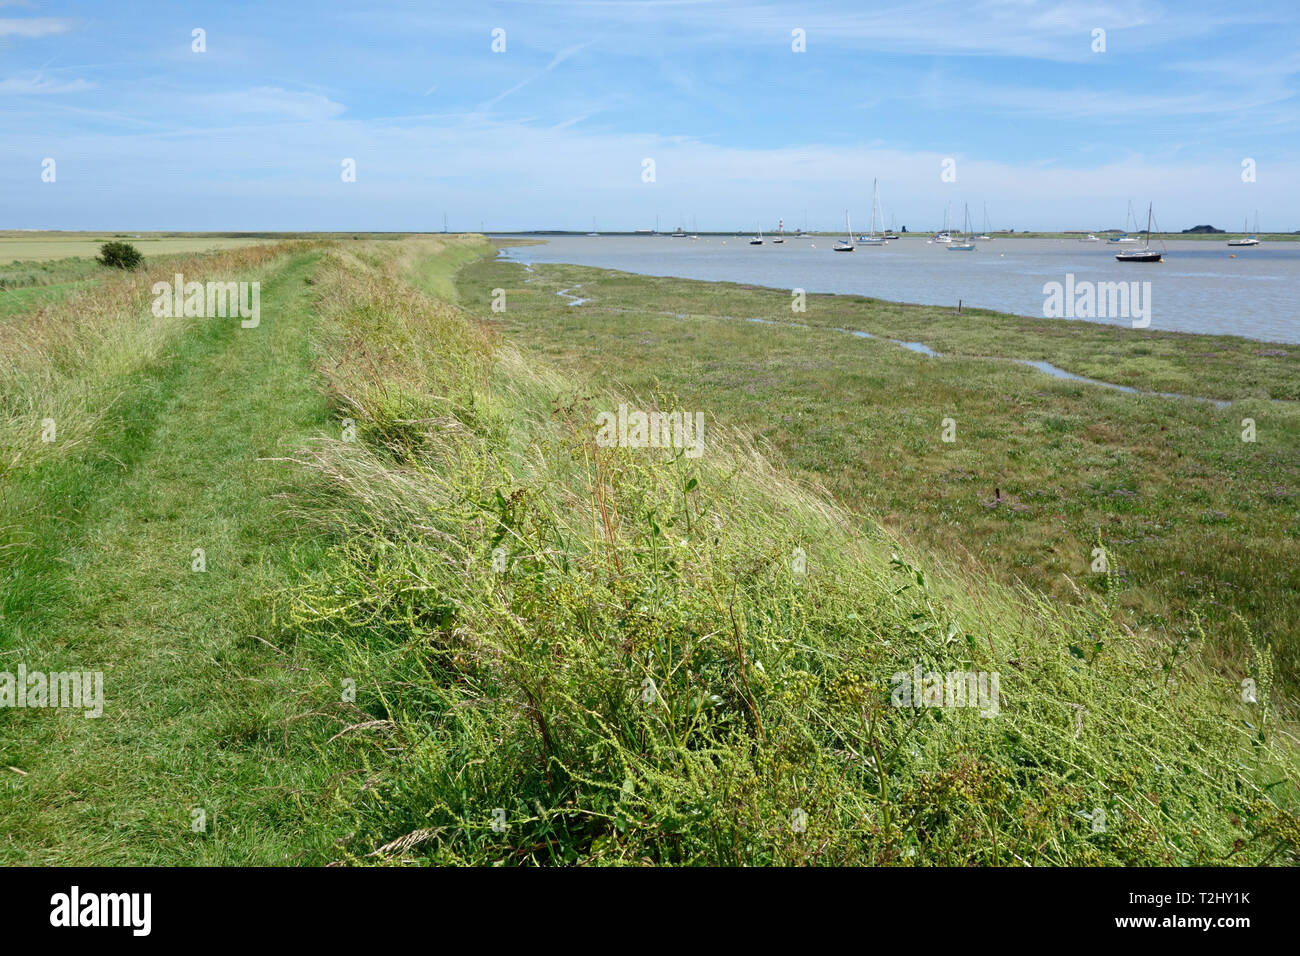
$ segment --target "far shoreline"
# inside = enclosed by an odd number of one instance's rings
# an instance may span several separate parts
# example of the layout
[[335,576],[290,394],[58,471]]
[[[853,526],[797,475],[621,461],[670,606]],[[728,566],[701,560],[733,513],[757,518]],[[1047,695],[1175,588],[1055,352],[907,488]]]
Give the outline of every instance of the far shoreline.
[[[1233,340],[1284,349],[1300,351],[1300,343],[1221,332],[1206,332],[1172,329],[1132,328],[1124,323],[1085,318],[1052,318],[963,303],[960,314],[985,316],[1050,323],[1062,322],[1095,326],[1140,333]],[[638,272],[569,262],[544,264],[621,273],[640,278],[668,279],[683,282],[698,282],[741,289],[752,289],[788,294],[786,287],[722,279],[702,279],[686,276]],[[912,309],[951,310],[954,315],[958,306],[885,298],[852,292],[820,291],[809,289],[809,295],[841,297],[847,299],[866,299],[893,307]],[[583,238],[585,234],[542,237],[525,237],[519,234],[496,238],[484,233],[485,238],[498,249],[497,258],[518,265],[528,265],[523,261],[501,255],[503,249],[548,244],[548,238]],[[1017,234],[1016,238],[1033,238]],[[1211,402],[1219,399],[1205,398]]]

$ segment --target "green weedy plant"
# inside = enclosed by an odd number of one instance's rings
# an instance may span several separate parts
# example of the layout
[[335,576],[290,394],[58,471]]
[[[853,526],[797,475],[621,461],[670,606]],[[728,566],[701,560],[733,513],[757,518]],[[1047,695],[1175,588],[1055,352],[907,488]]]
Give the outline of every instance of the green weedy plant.
[[139,267],[144,261],[144,257],[131,243],[113,241],[101,245],[101,255],[95,259],[102,265],[127,270],[133,270]]
[[[328,479],[328,493],[299,505],[303,519],[341,533],[330,562],[279,599],[283,636],[306,644],[328,673],[354,676],[357,699],[342,703],[325,691],[307,706],[340,721],[324,755],[342,766],[325,798],[343,802],[356,821],[337,856],[352,863],[532,864],[1061,865],[1276,863],[1298,861],[1295,756],[1280,737],[1260,738],[1245,725],[1236,682],[1191,659],[1170,670],[1160,643],[1117,625],[1104,601],[1075,610],[947,568],[773,468],[745,436],[712,428],[698,460],[667,450],[598,447],[594,414],[615,404],[524,360],[484,326],[406,286],[397,263],[334,252],[321,268],[322,366],[340,415],[357,421],[357,442],[321,439],[300,460]],[[1002,676],[997,717],[966,708],[895,706],[890,682],[918,665],[925,671],[984,671]],[[807,573],[790,572],[793,549],[806,551]]]

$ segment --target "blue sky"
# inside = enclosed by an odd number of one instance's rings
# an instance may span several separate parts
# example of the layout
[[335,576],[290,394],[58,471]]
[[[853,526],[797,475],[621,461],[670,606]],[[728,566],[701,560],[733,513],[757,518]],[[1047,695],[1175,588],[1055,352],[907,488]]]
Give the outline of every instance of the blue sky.
[[[849,206],[859,229],[867,225],[875,176],[887,217],[916,231],[938,226],[950,201],[959,225],[963,202],[997,228],[1037,229],[1122,227],[1128,202],[1143,210],[1153,200],[1159,225],[1176,230],[1204,222],[1235,229],[1258,209],[1261,229],[1300,229],[1300,3],[1282,2],[1054,2],[1047,0],[773,3],[607,0],[447,3],[94,3],[0,0],[0,228],[439,230],[446,211],[451,229],[599,228],[609,230],[697,223],[702,230],[803,225],[835,228]],[[356,182],[341,181],[343,159],[356,161]],[[193,29],[206,33],[206,53],[192,52]],[[1242,160],[1255,160],[1256,181],[1242,182]],[[40,179],[45,158],[56,160],[54,183]],[[791,50],[795,29],[806,31],[806,53]],[[505,30],[505,53],[491,51],[495,28]],[[947,158],[955,160],[955,182],[940,178]],[[655,182],[642,182],[646,158],[655,161]],[[1094,52],[1096,29],[1105,30],[1105,52]]]

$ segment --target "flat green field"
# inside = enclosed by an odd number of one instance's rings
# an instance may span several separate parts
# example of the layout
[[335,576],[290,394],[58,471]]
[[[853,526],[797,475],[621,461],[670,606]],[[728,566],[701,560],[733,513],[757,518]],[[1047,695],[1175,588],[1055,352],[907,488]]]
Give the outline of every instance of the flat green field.
[[129,233],[62,234],[42,233],[0,233],[0,264],[98,256],[101,245],[110,241],[124,241],[135,245],[145,256],[227,250],[265,243],[271,240],[254,238],[202,237],[168,237]]

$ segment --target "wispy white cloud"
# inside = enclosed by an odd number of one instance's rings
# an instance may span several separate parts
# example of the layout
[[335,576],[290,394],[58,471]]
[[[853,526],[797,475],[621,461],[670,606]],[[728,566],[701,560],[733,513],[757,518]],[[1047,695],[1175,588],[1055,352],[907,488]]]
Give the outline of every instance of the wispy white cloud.
[[1079,87],[1063,89],[992,84],[963,80],[943,82],[941,86],[929,85],[915,93],[904,91],[896,95],[903,99],[922,99],[932,108],[950,110],[974,107],[991,112],[1003,111],[1061,119],[1097,119],[1118,120],[1147,117],[1163,119],[1217,114],[1238,115],[1291,100],[1296,96],[1289,88],[1275,84],[1262,84],[1244,89],[1209,89],[1193,92],[1166,91],[1155,88],[1138,90],[1117,88]]
[[593,40],[565,48],[557,53],[545,67],[484,103],[480,108],[486,110],[490,108],[514,93],[554,70],[558,66],[582,50],[592,45]]
[[1235,80],[1242,84],[1255,84],[1262,78],[1274,79],[1300,73],[1300,51],[1291,51],[1271,58],[1261,58],[1257,54],[1243,53],[1234,57],[1222,56],[1191,61],[1176,61],[1162,64],[1161,68],[1165,70],[1202,76],[1213,75],[1217,78]]
[[331,119],[343,113],[347,108],[319,93],[291,91],[280,88],[263,86],[250,89],[201,95],[198,100],[207,109],[219,114],[234,115],[259,115],[296,121],[313,122]]
[[[1178,45],[1199,37],[1213,37],[1232,27],[1288,22],[1294,15],[1261,3],[1220,5],[1191,12],[1185,0],[1171,3],[1143,0],[897,0],[859,4],[836,0],[754,3],[750,0],[671,0],[664,2],[623,2],[619,0],[587,0],[583,2],[525,0],[514,7],[577,9],[593,28],[601,31],[608,50],[634,48],[646,33],[668,34],[676,47],[705,46],[716,48],[755,47],[755,43],[789,43],[792,28],[805,29],[810,56],[820,49],[858,49],[862,52],[960,56],[1005,56],[1037,60],[1076,62],[1093,58],[1091,30],[1106,29],[1111,50],[1137,52],[1159,45]],[[540,27],[542,38],[573,34],[571,24],[558,14]]]
[[37,38],[66,32],[71,29],[73,21],[66,18],[0,18],[0,37],[11,36],[29,38]]
[[550,127],[553,130],[561,130],[574,126],[603,111],[603,108],[594,108],[585,111],[575,116],[557,123]]
[[73,93],[95,89],[95,84],[83,79],[77,79],[62,81],[36,74],[24,77],[13,77],[0,80],[0,94],[39,95]]

